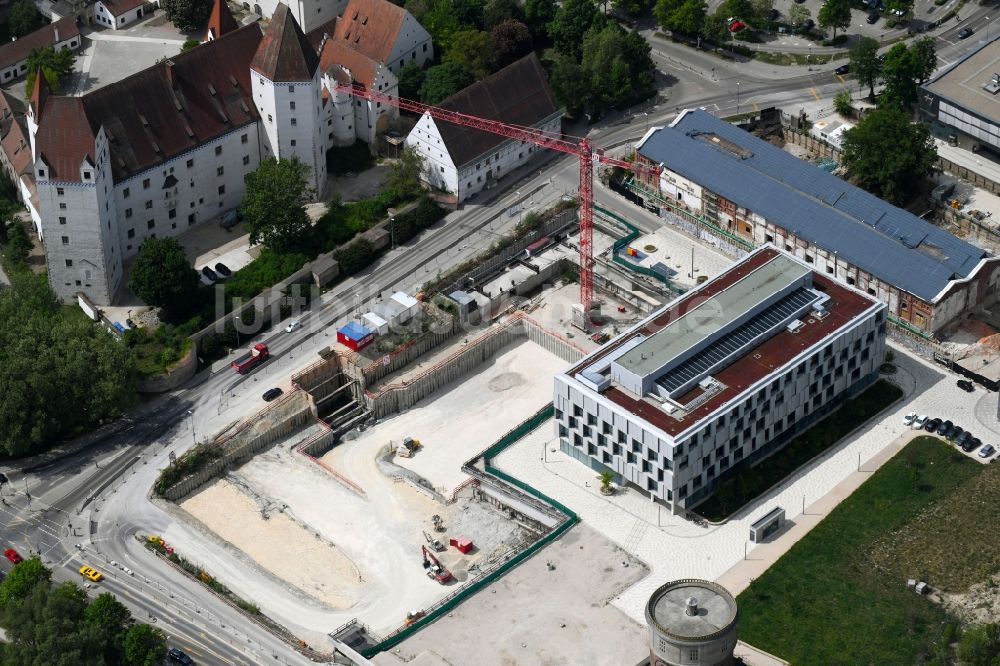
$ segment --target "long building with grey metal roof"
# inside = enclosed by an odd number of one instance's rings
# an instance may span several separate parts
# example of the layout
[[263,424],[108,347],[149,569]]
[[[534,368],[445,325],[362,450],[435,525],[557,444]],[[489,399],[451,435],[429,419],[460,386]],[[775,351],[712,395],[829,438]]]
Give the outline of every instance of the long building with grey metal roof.
[[766,243],[775,244],[846,284],[859,288],[887,303],[891,318],[905,326],[932,336],[951,324],[957,324],[969,311],[996,298],[999,260],[985,251],[821,169],[702,110],[684,111],[670,126],[650,130],[638,146],[639,159],[662,167],[660,178],[635,183],[636,191],[650,203],[681,213],[731,244],[734,249],[748,249]]

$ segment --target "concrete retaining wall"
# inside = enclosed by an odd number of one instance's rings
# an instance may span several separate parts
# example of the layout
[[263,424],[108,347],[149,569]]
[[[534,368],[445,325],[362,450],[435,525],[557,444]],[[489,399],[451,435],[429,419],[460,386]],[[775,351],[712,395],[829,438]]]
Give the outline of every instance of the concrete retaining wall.
[[193,343],[187,354],[174,366],[170,368],[163,374],[141,378],[138,382],[137,388],[140,393],[160,393],[175,389],[192,378],[197,370],[197,346]]
[[506,323],[495,325],[494,329],[477,338],[451,356],[404,383],[386,385],[377,392],[367,392],[364,398],[369,410],[375,418],[382,418],[405,410],[449,383],[471,372],[477,367],[497,354],[501,349],[525,336],[548,351],[571,363],[582,357],[584,352],[567,340],[548,331],[522,313],[516,313]]

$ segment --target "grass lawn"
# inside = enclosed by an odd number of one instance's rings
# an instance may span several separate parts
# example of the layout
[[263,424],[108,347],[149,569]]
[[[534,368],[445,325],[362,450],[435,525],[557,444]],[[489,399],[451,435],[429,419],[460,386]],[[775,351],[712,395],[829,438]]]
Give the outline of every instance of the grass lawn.
[[724,481],[706,501],[695,508],[696,512],[713,521],[719,521],[730,515],[786,477],[805,463],[819,455],[838,442],[860,425],[886,408],[902,396],[902,389],[884,380],[879,380],[860,395],[846,401],[841,407],[792,441],[757,467],[737,469],[734,476]]
[[921,663],[920,657],[941,633],[941,624],[951,619],[941,608],[906,588],[906,578],[877,567],[868,554],[882,536],[902,528],[924,511],[962,491],[964,485],[981,474],[985,468],[934,437],[920,436],[882,467],[738,597],[741,614],[740,638],[795,664],[844,664],[907,665]]

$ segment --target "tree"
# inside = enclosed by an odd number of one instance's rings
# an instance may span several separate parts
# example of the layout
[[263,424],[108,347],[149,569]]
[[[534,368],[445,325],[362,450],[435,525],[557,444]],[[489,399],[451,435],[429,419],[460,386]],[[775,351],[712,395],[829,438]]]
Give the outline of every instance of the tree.
[[616,11],[635,17],[643,14],[651,9],[655,4],[655,0],[612,0],[612,5]]
[[911,53],[904,43],[896,43],[884,56],[881,69],[882,77],[885,84],[880,105],[890,105],[905,109],[917,100],[918,88],[916,81],[915,63]]
[[936,45],[936,40],[932,37],[923,37],[913,42],[909,48],[913,62],[913,72],[917,79],[918,85],[922,85],[931,77],[937,66]]
[[868,37],[862,37],[856,45],[849,50],[849,62],[850,68],[861,85],[869,86],[869,101],[875,101],[874,88],[880,78],[882,65],[878,52],[879,45],[877,41]]
[[523,8],[526,23],[536,39],[547,39],[549,36],[547,29],[548,24],[555,18],[558,9],[555,0],[525,0]]
[[0,584],[0,611],[7,608],[11,602],[29,596],[32,590],[39,585],[48,585],[51,580],[51,571],[44,566],[38,556],[24,560],[13,567],[10,572]]
[[516,0],[487,0],[483,9],[483,24],[486,29],[490,30],[504,22],[514,20],[520,20],[524,14]]
[[559,52],[579,58],[582,53],[582,44],[584,36],[594,23],[596,19],[601,20],[594,0],[565,0],[559,8],[555,17],[548,27],[548,32],[553,41],[554,47]]
[[845,89],[837,93],[834,98],[834,107],[837,113],[844,116],[851,116],[853,111],[851,92]]
[[474,29],[468,29],[455,32],[452,37],[451,47],[447,50],[442,59],[442,64],[456,63],[471,73],[476,80],[486,77],[492,71],[493,51],[489,33]]
[[147,304],[163,308],[169,317],[184,313],[192,302],[193,297],[199,286],[199,275],[191,265],[182,248],[175,238],[149,238],[142,243],[129,277],[128,287]]
[[386,185],[386,190],[393,193],[398,199],[411,199],[421,193],[422,189],[420,180],[424,166],[423,159],[418,151],[412,146],[406,146],[390,169]]
[[701,34],[703,38],[719,45],[723,44],[730,39],[731,35],[725,17],[718,12],[706,16],[703,22],[701,30]]
[[57,51],[50,46],[31,50],[27,59],[26,91],[33,90],[35,77],[40,68],[48,86],[53,93],[58,94],[62,93],[61,84],[61,78],[72,72],[76,57],[76,53],[71,49],[61,49]]
[[129,628],[123,640],[125,660],[129,665],[140,666],[156,666],[163,663],[167,653],[166,638],[162,631],[147,624],[137,624]]
[[719,11],[727,17],[734,17],[746,21],[751,20],[754,14],[754,6],[751,0],[725,0],[720,7]]
[[793,26],[798,26],[811,18],[811,13],[809,9],[803,5],[799,4],[792,4],[788,12],[789,23]]
[[415,62],[410,62],[402,67],[397,78],[398,84],[399,96],[405,99],[417,100],[419,96],[419,91],[424,82],[425,76],[423,69]]
[[420,97],[423,102],[433,105],[438,103],[455,93],[472,84],[475,80],[473,75],[463,64],[456,62],[446,62],[427,70],[424,82],[420,89]]
[[768,22],[768,15],[774,8],[774,0],[751,0],[752,12],[751,16],[749,17],[751,24],[758,28],[762,28],[766,26]]
[[311,193],[307,180],[310,168],[294,157],[277,159],[273,158],[262,160],[257,169],[245,176],[246,192],[241,209],[244,219],[244,226],[250,233],[250,243],[262,242],[276,252],[287,252],[307,246],[310,240],[311,224],[304,207]]
[[685,0],[682,4],[669,15],[667,27],[672,31],[689,35],[699,35],[703,31],[707,14],[703,0]]
[[13,456],[21,456],[53,445],[61,439],[117,417],[136,400],[135,362],[130,351],[77,310],[63,310],[44,277],[27,271],[10,274],[11,288],[0,290],[0,451]]
[[850,26],[851,16],[851,9],[849,0],[826,0],[819,10],[818,17],[818,22],[821,27],[833,29],[833,37],[836,37],[837,29],[845,29]]
[[853,128],[844,133],[842,156],[852,180],[865,189],[897,205],[902,205],[921,189],[924,178],[932,173],[937,159],[937,153],[928,128],[924,123],[911,123],[906,113],[896,108],[881,108],[868,114]]
[[[644,99],[654,92],[652,72],[654,68],[650,55],[649,43],[638,33],[624,30],[618,23],[608,23],[602,29],[592,28],[584,39],[581,66],[586,73],[590,92],[588,97],[594,111],[600,114],[610,107],[620,108]],[[700,0],[688,0],[688,2],[700,2]]]
[[111,594],[106,592],[101,594],[88,605],[84,612],[84,619],[94,630],[103,635],[105,642],[104,656],[107,663],[121,663],[124,652],[124,640],[126,632],[133,623],[133,619],[129,610]]
[[584,110],[589,93],[587,75],[580,63],[572,56],[552,51],[550,53],[551,71],[549,82],[557,99],[566,109],[568,114],[573,117],[577,116]]
[[890,11],[900,11],[906,14],[911,12],[914,4],[914,0],[887,0],[886,5],[886,9]]
[[963,631],[958,645],[957,655],[964,666],[995,666],[1000,655],[1000,624],[982,624],[969,627]]
[[492,29],[490,35],[495,66],[501,68],[513,62],[530,53],[533,49],[533,42],[530,30],[525,24],[515,20],[508,20],[497,25]]
[[30,0],[17,0],[11,7],[8,14],[8,27],[11,35],[16,38],[21,38],[45,26],[47,22],[38,10],[36,4]]
[[670,30],[671,18],[674,13],[681,5],[684,0],[657,0],[653,10],[653,14],[657,24]]
[[163,4],[167,18],[174,26],[183,32],[190,32],[204,29],[206,25],[213,6],[212,0],[163,0]]

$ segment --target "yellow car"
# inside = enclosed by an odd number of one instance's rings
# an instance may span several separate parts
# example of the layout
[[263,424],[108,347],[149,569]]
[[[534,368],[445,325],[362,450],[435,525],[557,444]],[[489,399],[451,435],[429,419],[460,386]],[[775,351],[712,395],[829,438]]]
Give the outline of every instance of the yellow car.
[[98,582],[102,580],[103,576],[100,572],[93,568],[88,566],[82,566],[79,570],[80,574],[94,582]]

